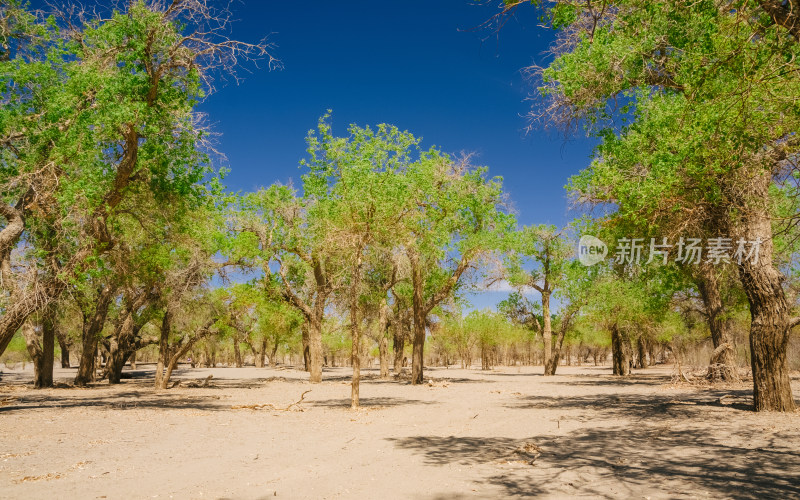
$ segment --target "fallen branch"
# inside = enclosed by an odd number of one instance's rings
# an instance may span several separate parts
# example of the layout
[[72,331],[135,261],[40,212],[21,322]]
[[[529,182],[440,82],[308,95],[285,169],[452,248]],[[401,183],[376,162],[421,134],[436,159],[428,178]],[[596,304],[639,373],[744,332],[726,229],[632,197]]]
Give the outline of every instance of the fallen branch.
[[195,382],[191,382],[186,385],[186,387],[191,388],[205,388],[209,387],[209,383],[213,377],[213,375],[210,375],[204,379],[199,379]]
[[718,399],[719,404],[728,406],[734,404],[753,404],[752,398],[744,396],[739,396],[731,394],[727,394],[722,396]]
[[[254,410],[263,409],[268,409],[278,411],[290,411],[291,408],[295,406],[299,406],[299,404],[303,402],[304,398],[307,393],[311,392],[311,390],[307,390],[301,394],[300,399],[284,408],[279,408],[270,403],[264,404],[242,405],[235,405],[230,408],[235,409],[250,409]],[[299,411],[303,411],[300,407]]]

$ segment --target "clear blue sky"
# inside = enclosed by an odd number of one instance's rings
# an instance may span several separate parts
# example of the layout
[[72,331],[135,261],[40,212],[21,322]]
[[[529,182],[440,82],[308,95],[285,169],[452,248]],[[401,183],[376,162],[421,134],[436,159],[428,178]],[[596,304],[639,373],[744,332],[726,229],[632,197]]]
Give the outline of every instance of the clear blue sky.
[[533,9],[523,9],[518,19],[509,21],[496,37],[488,29],[475,29],[495,13],[500,0],[478,4],[463,0],[433,0],[263,1],[247,0],[233,5],[238,22],[233,26],[233,37],[250,42],[270,33],[283,67],[280,71],[257,70],[245,76],[241,84],[229,83],[201,104],[215,130],[220,133],[219,147],[227,156],[231,172],[226,182],[231,189],[247,191],[278,181],[299,180],[298,161],[304,156],[304,137],[327,109],[333,110],[334,133],[344,134],[348,124],[371,125],[388,122],[424,138],[425,146],[436,145],[448,152],[471,152],[477,155],[475,162],[489,167],[491,175],[502,175],[523,224],[546,223],[564,224],[571,219],[563,187],[568,177],[586,165],[591,147],[588,140],[577,138],[567,142],[555,132],[537,131],[525,134],[530,89],[519,70],[535,61],[541,63],[553,33],[538,26]]

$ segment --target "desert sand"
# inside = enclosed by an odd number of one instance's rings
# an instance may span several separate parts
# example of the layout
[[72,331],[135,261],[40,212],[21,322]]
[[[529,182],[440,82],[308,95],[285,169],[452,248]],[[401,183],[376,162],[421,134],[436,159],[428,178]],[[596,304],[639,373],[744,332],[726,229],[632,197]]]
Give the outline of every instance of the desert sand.
[[[88,389],[32,390],[30,370],[4,370],[0,391],[0,497],[22,499],[85,498],[127,499],[132,498],[252,499],[261,498],[380,498],[443,499],[520,497],[563,498],[800,498],[800,414],[758,414],[748,411],[749,385],[707,388],[671,382],[672,367],[649,368],[623,380],[610,376],[610,367],[561,367],[556,377],[540,376],[541,367],[501,368],[494,370],[426,369],[426,385],[414,386],[403,380],[378,381],[376,371],[364,370],[361,410],[349,409],[349,368],[325,369],[323,384],[308,384],[306,373],[292,368],[250,368],[180,369],[174,377],[182,385],[161,393],[151,389],[153,368],[141,366],[118,386],[100,384]],[[75,370],[56,369],[57,382],[70,382]],[[207,388],[186,386],[200,384],[209,375],[214,375]],[[796,374],[792,382],[799,400],[800,381]]]

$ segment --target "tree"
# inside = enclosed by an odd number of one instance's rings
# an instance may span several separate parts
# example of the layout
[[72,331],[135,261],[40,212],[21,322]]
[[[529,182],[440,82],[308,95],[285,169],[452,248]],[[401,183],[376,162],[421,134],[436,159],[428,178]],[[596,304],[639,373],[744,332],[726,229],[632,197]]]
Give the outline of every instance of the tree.
[[[237,61],[268,56],[268,43],[248,44],[231,40],[224,35],[229,18],[216,18],[203,0],[187,0],[168,3],[135,1],[104,19],[86,19],[84,13],[61,13],[60,19],[41,20],[23,10],[18,2],[4,4],[0,14],[11,29],[5,31],[0,66],[0,87],[6,103],[0,112],[0,140],[4,166],[0,175],[3,197],[0,214],[8,222],[0,231],[0,257],[4,292],[9,298],[0,320],[0,353],[28,316],[59,297],[72,284],[83,280],[97,260],[117,244],[112,237],[114,223],[123,202],[133,191],[151,191],[157,200],[174,195],[190,198],[205,194],[199,187],[210,170],[203,131],[196,126],[195,104],[208,92],[214,71],[233,69]],[[11,256],[23,237],[35,250],[27,252],[28,269],[12,269]]]
[[[512,253],[507,272],[512,285],[530,287],[541,293],[542,317],[542,335],[544,343],[544,354],[545,376],[554,373],[558,360],[552,362],[553,355],[552,324],[550,303],[552,294],[564,283],[565,269],[575,252],[554,225],[525,226],[509,238]],[[523,268],[528,259],[533,260],[536,266],[529,270]]]
[[56,317],[55,309],[51,306],[41,313],[41,320],[34,322],[32,316],[23,326],[22,331],[28,352],[34,364],[34,388],[47,388],[53,386],[53,372]]
[[552,355],[549,360],[545,362],[545,375],[555,375],[560,360],[565,339],[573,327],[575,321],[582,310],[592,299],[596,292],[595,285],[598,274],[598,269],[585,267],[577,261],[572,260],[562,265],[561,274],[562,283],[556,294],[561,304],[561,311],[558,317],[557,326],[557,333],[553,347]]
[[752,313],[750,335],[755,410],[791,411],[795,408],[786,365],[786,348],[790,329],[800,321],[792,317],[781,273],[775,266],[772,221],[775,180],[786,179],[792,157],[800,147],[796,132],[800,116],[792,98],[800,92],[796,58],[800,46],[790,30],[795,28],[772,2],[646,2],[633,0],[610,3],[559,2],[547,12],[555,27],[561,30],[554,61],[539,73],[543,78],[544,114],[567,126],[583,121],[602,139],[592,166],[574,184],[583,194],[614,203],[624,217],[639,218],[657,229],[667,219],[684,230],[709,227],[724,231],[731,240],[760,246],[759,259],[742,259],[735,264]]
[[303,356],[311,383],[321,382],[323,360],[322,331],[326,308],[334,289],[333,277],[336,263],[324,245],[324,231],[313,231],[325,227],[321,224],[315,228],[311,225],[307,216],[308,208],[316,202],[308,195],[301,200],[290,187],[275,185],[247,195],[241,199],[242,210],[234,216],[234,226],[240,237],[235,239],[232,256],[241,255],[252,260],[253,266],[257,266],[263,275],[261,283],[265,294],[272,297],[281,297],[303,316]]
[[342,260],[351,263],[343,274],[352,344],[351,360],[353,369],[351,397],[351,408],[358,408],[363,314],[361,304],[373,294],[382,308],[388,291],[396,282],[396,266],[383,283],[365,279],[365,266],[370,263],[370,254],[383,254],[396,246],[404,206],[396,202],[405,195],[402,173],[409,163],[409,148],[417,142],[410,134],[401,132],[395,127],[380,124],[375,131],[351,125],[348,138],[334,138],[324,116],[318,127],[318,135],[309,135],[309,159],[304,163],[311,171],[304,176],[305,196],[313,196],[317,201],[309,215],[309,220],[320,227],[316,230],[324,233],[324,246],[335,249]]
[[428,316],[433,309],[457,290],[470,270],[474,269],[478,261],[494,249],[498,249],[503,235],[513,230],[514,218],[505,211],[501,178],[486,178],[487,168],[472,168],[466,160],[458,162],[434,149],[422,155],[419,160],[410,164],[405,174],[407,185],[403,223],[402,246],[408,259],[412,290],[413,336],[412,371],[412,384],[421,384],[423,380],[423,358]]

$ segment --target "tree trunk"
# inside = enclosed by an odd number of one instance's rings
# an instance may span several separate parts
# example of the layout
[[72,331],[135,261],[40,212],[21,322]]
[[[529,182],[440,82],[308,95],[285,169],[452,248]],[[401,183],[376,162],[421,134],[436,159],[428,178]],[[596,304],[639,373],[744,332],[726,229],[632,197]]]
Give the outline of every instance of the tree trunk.
[[380,379],[389,379],[389,360],[388,339],[385,332],[379,339],[380,371]]
[[351,394],[351,409],[358,409],[360,402],[360,374],[361,352],[361,327],[359,315],[359,303],[363,257],[361,244],[356,248],[356,257],[351,278],[350,301],[350,320],[352,347],[351,352],[352,373]]
[[647,343],[646,339],[641,335],[637,340],[637,362],[636,367],[642,369],[647,368],[649,365],[647,358]]
[[275,340],[271,353],[269,357],[269,361],[270,365],[274,367],[277,365],[277,361],[276,356],[279,344],[278,339],[276,336]]
[[[240,334],[234,327],[233,341],[234,357],[234,361],[235,367],[240,368],[243,366],[243,359],[241,351],[240,342]],[[258,366],[257,361],[256,362],[256,366]]]
[[403,362],[405,339],[405,335],[404,326],[401,324],[396,324],[394,330],[393,342],[394,364],[394,372],[396,376],[402,374],[403,368]]
[[551,356],[549,362],[545,361],[544,370],[544,375],[549,376],[555,375],[561,356],[564,341],[566,334],[569,329],[574,317],[580,309],[581,305],[579,304],[571,304],[566,308],[562,314],[560,325],[556,340],[555,346]]
[[53,380],[55,337],[55,332],[56,328],[55,321],[55,309],[51,306],[45,310],[42,325],[42,357],[34,384],[34,388],[46,388],[53,387]]
[[413,298],[412,302],[413,320],[412,370],[411,377],[412,385],[423,384],[423,366],[424,346],[426,330],[426,315],[423,291],[424,285],[422,275],[417,256],[412,251],[409,255],[411,263],[412,273]]
[[544,353],[543,364],[546,368],[551,363],[552,355],[552,332],[550,312],[550,292],[547,290],[541,291],[542,303],[543,325],[542,332],[544,347]]
[[70,368],[70,352],[71,344],[67,336],[67,334],[59,329],[57,329],[56,334],[61,354],[61,368]]
[[259,368],[263,368],[265,365],[265,361],[267,346],[267,341],[265,337],[262,337],[256,346],[253,350],[254,356],[254,361],[255,367]]
[[301,328],[302,336],[303,359],[305,371],[310,371],[310,340],[309,327],[310,319],[307,319],[303,324]]
[[612,345],[612,352],[613,374],[620,376],[626,376],[630,374],[630,349],[625,347],[626,340],[616,324],[614,324],[611,329]]
[[566,329],[562,327],[559,330],[556,340],[556,344],[549,361],[545,360],[544,373],[545,376],[551,376],[555,375],[561,357],[561,353],[566,332]]
[[95,380],[95,362],[99,336],[105,324],[107,314],[115,291],[109,286],[105,286],[99,295],[93,313],[89,314],[84,311],[83,316],[82,345],[82,351],[77,375],[74,381],[74,386],[85,386],[89,383]]
[[[49,387],[41,385],[45,376],[43,368],[45,356],[42,339],[41,341],[38,327],[29,320],[24,323],[21,330],[26,343],[26,348],[34,366],[34,388]],[[50,386],[52,386],[52,368],[51,366],[50,377]]]
[[158,390],[167,389],[168,379],[164,372],[169,362],[169,338],[171,330],[172,310],[168,303],[165,311],[160,331],[159,346],[159,355],[156,370],[154,387]]
[[23,298],[22,300],[9,303],[7,308],[0,317],[0,355],[5,351],[15,334],[22,326],[28,317],[40,307],[39,301],[36,295],[32,294]]
[[135,353],[127,349],[118,348],[117,350],[112,353],[109,360],[107,369],[109,384],[120,384],[123,370],[126,363]]
[[[758,259],[743,259],[739,267],[740,278],[749,302],[751,315],[750,341],[755,411],[772,411],[793,412],[796,407],[791,388],[787,360],[787,348],[792,321],[790,317],[790,307],[783,288],[783,277],[773,264],[773,247],[771,221],[765,214],[751,213],[746,215],[743,223],[741,239],[761,242]],[[754,193],[758,200],[767,200],[771,179],[762,173],[760,178],[753,182],[761,192]]]
[[716,374],[722,381],[735,382],[740,380],[737,372],[733,339],[730,330],[730,319],[726,318],[721,296],[718,275],[709,263],[704,263],[700,268],[697,283],[704,305],[707,320],[711,334],[715,355],[713,355],[709,363],[709,374]]
[[308,330],[309,340],[308,349],[309,381],[312,383],[320,383],[322,379],[323,355],[322,351],[321,314],[318,319],[314,318],[309,325]]
[[381,303],[379,313],[378,328],[379,340],[378,338],[379,352],[380,374],[381,379],[389,379],[389,365],[388,342],[388,317],[389,311],[385,297]]

